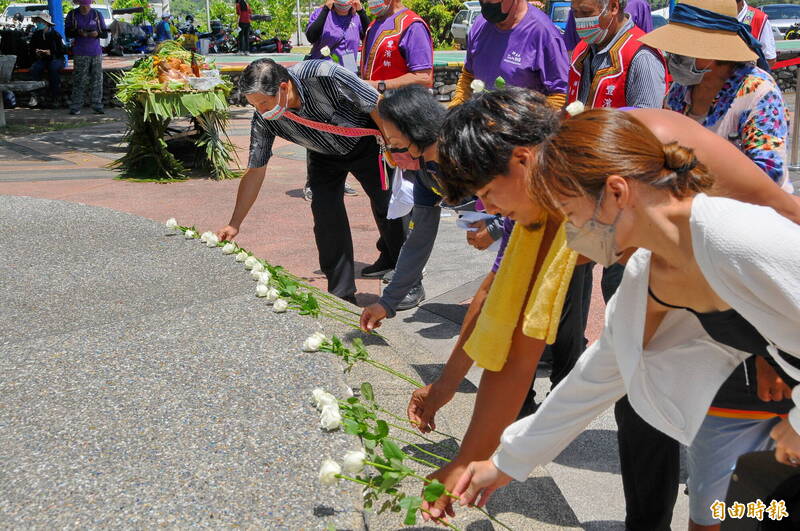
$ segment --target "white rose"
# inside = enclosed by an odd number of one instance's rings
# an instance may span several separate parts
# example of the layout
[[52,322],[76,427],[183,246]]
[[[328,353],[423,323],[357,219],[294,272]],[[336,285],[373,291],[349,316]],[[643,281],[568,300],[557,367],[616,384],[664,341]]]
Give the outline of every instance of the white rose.
[[206,244],[209,248],[213,248],[217,247],[219,243],[219,239],[218,238],[215,234],[211,233],[207,238],[206,240]]
[[250,270],[257,264],[259,263],[258,259],[254,256],[249,256],[245,261],[244,263],[245,269]]
[[276,313],[281,313],[285,312],[288,308],[288,302],[284,299],[280,299],[280,298],[276,300],[275,300],[273,304],[273,311]]
[[315,335],[312,335],[305,340],[303,344],[302,350],[306,352],[318,352],[323,342],[323,339]]
[[331,404],[323,406],[320,419],[320,427],[325,430],[330,431],[336,430],[340,427],[342,419],[338,404]]
[[257,281],[261,284],[268,285],[271,280],[272,276],[270,272],[266,270],[262,272],[261,272]]
[[269,289],[267,286],[260,284],[259,283],[256,287],[256,296],[259,297],[267,297],[268,295]]
[[329,405],[337,405],[338,407],[338,402],[335,396],[327,392],[320,388],[317,388],[312,391],[312,400],[315,406],[318,410],[322,410],[323,407]]
[[337,475],[341,474],[341,468],[339,464],[332,460],[325,460],[322,464],[319,473],[319,480],[322,485],[327,486],[335,485],[338,481]]
[[238,262],[244,262],[249,256],[247,252],[245,251],[240,251],[235,257],[235,261]]
[[171,218],[167,220],[165,224],[167,228],[171,229],[175,229],[179,226],[175,218]]
[[343,469],[346,474],[353,475],[360,473],[364,466],[364,462],[367,456],[364,451],[359,450],[357,451],[348,451],[343,458]]
[[479,79],[475,79],[471,82],[470,87],[474,93],[479,93],[485,90],[485,86],[484,82]]
[[232,243],[229,242],[224,245],[222,249],[223,254],[229,255],[234,253],[236,250],[236,245]]
[[197,234],[196,232],[190,229],[191,230],[187,230],[184,234],[184,237],[187,239],[191,239],[195,237]]
[[260,282],[264,269],[263,265],[259,262],[251,269],[251,277],[252,279]]
[[585,106],[582,102],[578,101],[574,101],[568,105],[564,110],[572,117],[576,116],[581,113],[585,111]]
[[320,51],[320,54],[324,57],[328,57],[331,55],[331,51],[329,47],[328,46],[324,46]]
[[269,288],[267,292],[266,298],[268,303],[273,303],[279,300],[280,294],[278,290],[274,288]]
[[200,242],[205,244],[208,238],[212,233],[208,231],[205,232],[200,235]]

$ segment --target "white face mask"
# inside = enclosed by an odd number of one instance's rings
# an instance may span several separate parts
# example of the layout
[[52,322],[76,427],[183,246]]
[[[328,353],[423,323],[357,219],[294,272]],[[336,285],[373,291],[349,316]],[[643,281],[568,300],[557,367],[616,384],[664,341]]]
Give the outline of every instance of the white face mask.
[[674,81],[680,85],[688,87],[697,85],[701,83],[705,73],[710,71],[710,69],[698,70],[696,67],[696,59],[691,57],[684,56],[676,54],[669,54],[668,59],[668,69]]
[[565,223],[567,246],[584,256],[604,267],[608,267],[617,262],[619,255],[616,244],[616,225],[622,211],[619,212],[611,224],[601,223],[597,218],[604,195],[605,189],[598,198],[592,218],[579,228],[569,221]]
[[280,118],[284,115],[287,110],[288,104],[288,89],[286,92],[286,96],[284,105],[280,105],[280,90],[279,88],[278,98],[275,106],[271,109],[261,113],[262,118],[269,121],[281,119]]

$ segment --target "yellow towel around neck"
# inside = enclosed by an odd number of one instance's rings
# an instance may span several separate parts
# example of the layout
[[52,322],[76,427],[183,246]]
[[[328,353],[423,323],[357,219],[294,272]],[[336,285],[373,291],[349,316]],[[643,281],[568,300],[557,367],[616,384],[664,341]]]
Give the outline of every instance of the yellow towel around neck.
[[545,226],[535,232],[529,230],[517,223],[513,230],[499,269],[474,329],[464,346],[465,352],[482,368],[493,371],[502,370],[508,357],[514,331],[524,304],[523,333],[529,337],[544,340],[551,345],[555,340],[566,295],[578,254],[566,246],[565,230],[563,223],[558,229],[535,280],[533,288],[526,304],[525,299],[532,278],[542,242]]

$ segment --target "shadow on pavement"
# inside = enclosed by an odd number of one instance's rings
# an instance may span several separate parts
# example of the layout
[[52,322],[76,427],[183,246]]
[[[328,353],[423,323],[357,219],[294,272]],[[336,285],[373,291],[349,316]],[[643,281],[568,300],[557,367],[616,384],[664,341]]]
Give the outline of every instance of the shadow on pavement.
[[[436,380],[443,370],[445,365],[443,364],[412,364],[411,366],[417,373],[425,384],[429,384]],[[461,393],[473,394],[477,392],[477,388],[473,383],[466,379],[464,379],[460,384],[456,392]]]
[[430,323],[434,325],[417,331],[419,335],[427,339],[450,339],[457,336],[460,331],[460,322],[454,322],[447,319],[443,321],[441,309],[436,313],[429,310],[428,306],[446,306],[438,304],[431,304],[424,308],[420,308],[411,315],[402,320],[406,323]]

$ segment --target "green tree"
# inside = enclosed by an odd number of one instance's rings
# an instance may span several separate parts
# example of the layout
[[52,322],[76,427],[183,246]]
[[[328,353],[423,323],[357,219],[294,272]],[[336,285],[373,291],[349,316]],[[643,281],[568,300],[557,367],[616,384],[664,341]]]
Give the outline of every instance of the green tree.
[[114,0],[112,7],[114,9],[119,9],[141,7],[145,10],[143,13],[138,13],[134,14],[132,20],[133,24],[142,24],[146,19],[151,25],[155,23],[156,19],[156,13],[150,6],[147,0]]
[[435,48],[452,47],[452,37],[450,33],[450,27],[455,16],[463,7],[463,1],[459,0],[408,0],[403,3],[419,15],[426,21],[430,28]]

